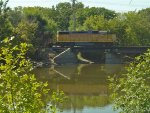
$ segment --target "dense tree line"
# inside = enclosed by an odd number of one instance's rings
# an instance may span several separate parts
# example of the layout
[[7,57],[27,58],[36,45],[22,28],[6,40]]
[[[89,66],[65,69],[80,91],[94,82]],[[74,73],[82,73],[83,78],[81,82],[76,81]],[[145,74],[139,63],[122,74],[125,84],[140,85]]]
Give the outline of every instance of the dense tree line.
[[[1,24],[3,23],[4,25],[4,22],[6,27],[6,24],[8,29],[9,28],[11,28],[11,32],[6,32],[11,34],[9,35],[22,38],[19,40],[24,41],[31,43],[35,46],[40,46],[47,45],[43,42],[48,42],[49,38],[54,39],[57,31],[65,31],[72,30],[73,23],[72,21],[73,11],[72,4],[68,2],[63,2],[65,3],[60,3],[55,6],[51,7],[53,8],[32,7],[17,7],[13,9],[8,9],[6,19],[1,22]],[[117,14],[113,11],[103,8],[92,8],[86,7],[81,3],[80,2],[76,4],[74,9],[76,13],[76,16],[77,30],[80,30],[80,27],[82,27],[86,18],[91,16],[98,15],[104,16],[104,18],[108,20],[114,18],[116,15]],[[7,23],[3,21],[9,21],[8,24]],[[4,37],[6,36],[1,36]]]
[[[72,4],[68,2],[60,3],[55,6],[51,8],[35,7],[17,7],[13,9],[7,8],[5,7],[7,2],[5,4],[1,4],[0,15],[0,27],[0,40],[7,36],[8,37],[15,36],[17,39],[17,41],[21,41],[25,42],[30,43],[33,45],[33,52],[38,48],[42,46],[43,47],[47,46],[49,42],[54,42],[55,40],[57,31],[72,31],[73,29],[73,11]],[[76,3],[74,10],[76,15],[76,29],[77,31],[84,30],[106,30],[110,32],[114,33],[117,35],[118,45],[125,46],[145,46],[150,44],[150,30],[149,32],[150,26],[150,17],[149,8],[136,12],[121,13],[117,13],[114,11],[99,7],[85,7],[83,3],[79,2],[80,3]]]

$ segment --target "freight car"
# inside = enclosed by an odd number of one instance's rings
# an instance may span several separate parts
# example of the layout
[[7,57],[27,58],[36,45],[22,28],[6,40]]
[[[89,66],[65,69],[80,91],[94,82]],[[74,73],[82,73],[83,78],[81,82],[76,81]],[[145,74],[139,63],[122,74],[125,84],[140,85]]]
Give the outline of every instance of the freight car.
[[112,34],[106,31],[74,31],[70,32],[69,31],[65,32],[57,32],[57,37],[56,42],[57,40],[57,45],[64,47],[63,46],[69,47],[72,46],[100,46],[98,47],[103,46],[101,47],[113,46],[116,41],[116,35],[114,34]]

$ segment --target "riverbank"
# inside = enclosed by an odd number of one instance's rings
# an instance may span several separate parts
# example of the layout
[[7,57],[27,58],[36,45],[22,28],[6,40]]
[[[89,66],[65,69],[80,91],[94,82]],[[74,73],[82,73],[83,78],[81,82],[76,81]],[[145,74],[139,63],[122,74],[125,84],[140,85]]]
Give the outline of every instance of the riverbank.
[[56,52],[51,49],[53,48],[40,48],[42,49],[38,49],[34,54],[32,59],[31,60],[32,63],[34,67],[50,67],[51,65],[55,65],[54,61],[53,63],[53,58],[58,54]]

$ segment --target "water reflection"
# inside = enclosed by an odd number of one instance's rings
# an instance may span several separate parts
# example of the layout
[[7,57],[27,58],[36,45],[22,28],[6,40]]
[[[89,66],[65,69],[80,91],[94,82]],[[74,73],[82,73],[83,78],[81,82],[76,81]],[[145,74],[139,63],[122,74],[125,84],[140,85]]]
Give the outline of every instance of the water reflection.
[[119,74],[121,70],[123,70],[124,65],[118,64],[113,65],[111,64],[100,65],[98,64],[80,64],[78,65],[69,65],[59,66],[48,68],[40,68],[36,69],[34,73],[38,76],[38,78],[44,81],[48,81],[50,85],[50,89],[58,90],[62,90],[68,96],[68,100],[67,101],[64,105],[64,112],[62,113],[101,113],[103,110],[103,113],[116,113],[111,109],[111,105],[109,97],[110,91],[108,87],[108,82],[107,77],[112,75],[115,74]]

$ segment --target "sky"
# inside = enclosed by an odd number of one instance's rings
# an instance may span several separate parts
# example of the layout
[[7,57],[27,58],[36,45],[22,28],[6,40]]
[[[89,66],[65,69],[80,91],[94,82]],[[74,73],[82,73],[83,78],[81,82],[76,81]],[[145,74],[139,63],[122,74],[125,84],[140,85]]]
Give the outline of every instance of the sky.
[[[82,2],[85,6],[94,7],[105,7],[105,8],[119,12],[136,11],[150,7],[150,0],[132,0],[132,3],[131,0],[77,0],[77,2]],[[8,6],[12,7],[13,9],[13,7],[22,6],[35,6],[48,7],[52,7],[54,4],[54,6],[60,2],[69,2],[72,0],[9,0]]]

